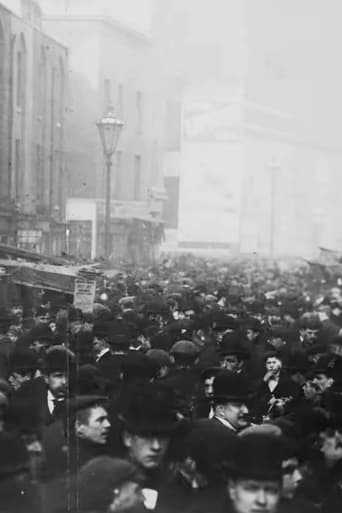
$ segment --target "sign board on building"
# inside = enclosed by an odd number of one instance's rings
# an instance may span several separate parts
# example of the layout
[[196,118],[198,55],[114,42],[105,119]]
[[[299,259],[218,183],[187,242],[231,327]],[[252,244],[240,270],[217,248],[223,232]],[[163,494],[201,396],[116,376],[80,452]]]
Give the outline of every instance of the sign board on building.
[[18,230],[17,234],[18,242],[19,243],[31,243],[33,244],[39,242],[42,236],[42,231],[40,230]]
[[73,303],[75,307],[81,309],[85,313],[92,313],[95,297],[96,288],[96,284],[95,280],[91,280],[76,278],[74,288],[74,299]]

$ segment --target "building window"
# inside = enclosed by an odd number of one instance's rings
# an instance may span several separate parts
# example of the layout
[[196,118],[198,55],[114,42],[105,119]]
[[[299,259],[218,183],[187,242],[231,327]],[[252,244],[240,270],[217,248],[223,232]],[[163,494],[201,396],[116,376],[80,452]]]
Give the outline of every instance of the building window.
[[21,174],[22,170],[22,165],[21,147],[21,143],[20,139],[16,139],[15,142],[15,197],[17,202],[20,202],[21,184],[22,178]]
[[118,112],[118,116],[122,118],[123,118],[124,114],[124,91],[123,84],[119,84],[118,87],[117,104]]
[[136,100],[137,120],[137,134],[142,134],[143,128],[143,99],[141,91],[137,91],[136,96]]
[[140,200],[141,188],[141,156],[135,156],[134,165],[134,198],[135,202]]

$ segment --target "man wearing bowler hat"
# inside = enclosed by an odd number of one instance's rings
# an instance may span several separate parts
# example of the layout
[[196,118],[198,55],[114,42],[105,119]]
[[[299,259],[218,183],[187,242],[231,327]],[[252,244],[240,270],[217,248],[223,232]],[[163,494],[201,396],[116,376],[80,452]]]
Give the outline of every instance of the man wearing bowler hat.
[[251,434],[237,439],[236,447],[234,453],[233,463],[230,473],[228,485],[229,505],[224,509],[226,513],[277,513],[281,492],[283,451],[281,443],[277,438],[269,435],[257,434]]
[[133,386],[119,415],[122,424],[121,429],[121,434],[123,450],[121,456],[139,467],[144,476],[144,484],[143,491],[145,498],[145,506],[149,509],[155,509],[159,493],[166,483],[168,474],[167,455],[168,448],[178,425],[177,417],[173,407],[174,403],[173,390],[157,383],[145,383],[138,386]]
[[213,397],[214,413],[213,420],[220,423],[227,429],[236,434],[242,429],[246,428],[249,423],[248,415],[249,415],[248,403],[249,387],[248,383],[244,377],[238,373],[227,370],[221,370],[216,376],[213,385]]

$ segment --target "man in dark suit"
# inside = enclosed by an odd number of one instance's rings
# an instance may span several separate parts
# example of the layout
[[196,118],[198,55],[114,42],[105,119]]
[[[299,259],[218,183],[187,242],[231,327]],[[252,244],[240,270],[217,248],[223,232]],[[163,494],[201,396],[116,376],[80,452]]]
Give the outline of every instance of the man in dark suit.
[[217,422],[233,433],[237,433],[249,425],[249,410],[247,405],[249,392],[249,384],[243,375],[227,370],[222,370],[215,378],[213,385],[213,399],[214,411],[213,422]]
[[[121,369],[122,360],[126,353],[125,348],[125,342],[120,335],[115,335],[115,328],[117,327],[114,323],[108,322],[100,322],[94,325],[93,332],[92,348],[95,362],[101,373],[106,380],[110,390],[111,390],[117,387],[120,381]],[[115,351],[111,351],[113,347]]]
[[10,401],[10,419],[14,426],[17,426],[24,431],[28,429],[37,432],[41,432],[42,428],[54,420],[60,414],[64,411],[65,398],[68,392],[69,378],[72,369],[73,355],[68,350],[61,346],[56,346],[47,352],[45,361],[44,376],[28,381],[21,386],[19,390],[14,393]]

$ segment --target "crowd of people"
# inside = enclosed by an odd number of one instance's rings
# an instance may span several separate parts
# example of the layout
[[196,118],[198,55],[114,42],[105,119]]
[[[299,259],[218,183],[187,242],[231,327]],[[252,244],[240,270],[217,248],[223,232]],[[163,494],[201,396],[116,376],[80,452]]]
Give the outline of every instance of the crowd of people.
[[285,269],[276,263],[257,259],[243,259],[224,262],[188,256],[163,259],[150,268],[126,266],[98,292],[93,312],[86,314],[63,301],[43,301],[30,317],[24,316],[21,303],[13,306],[0,314],[0,513],[102,513],[155,511],[162,513],[342,513],[342,289],[335,278],[330,279],[305,265],[293,265]]

